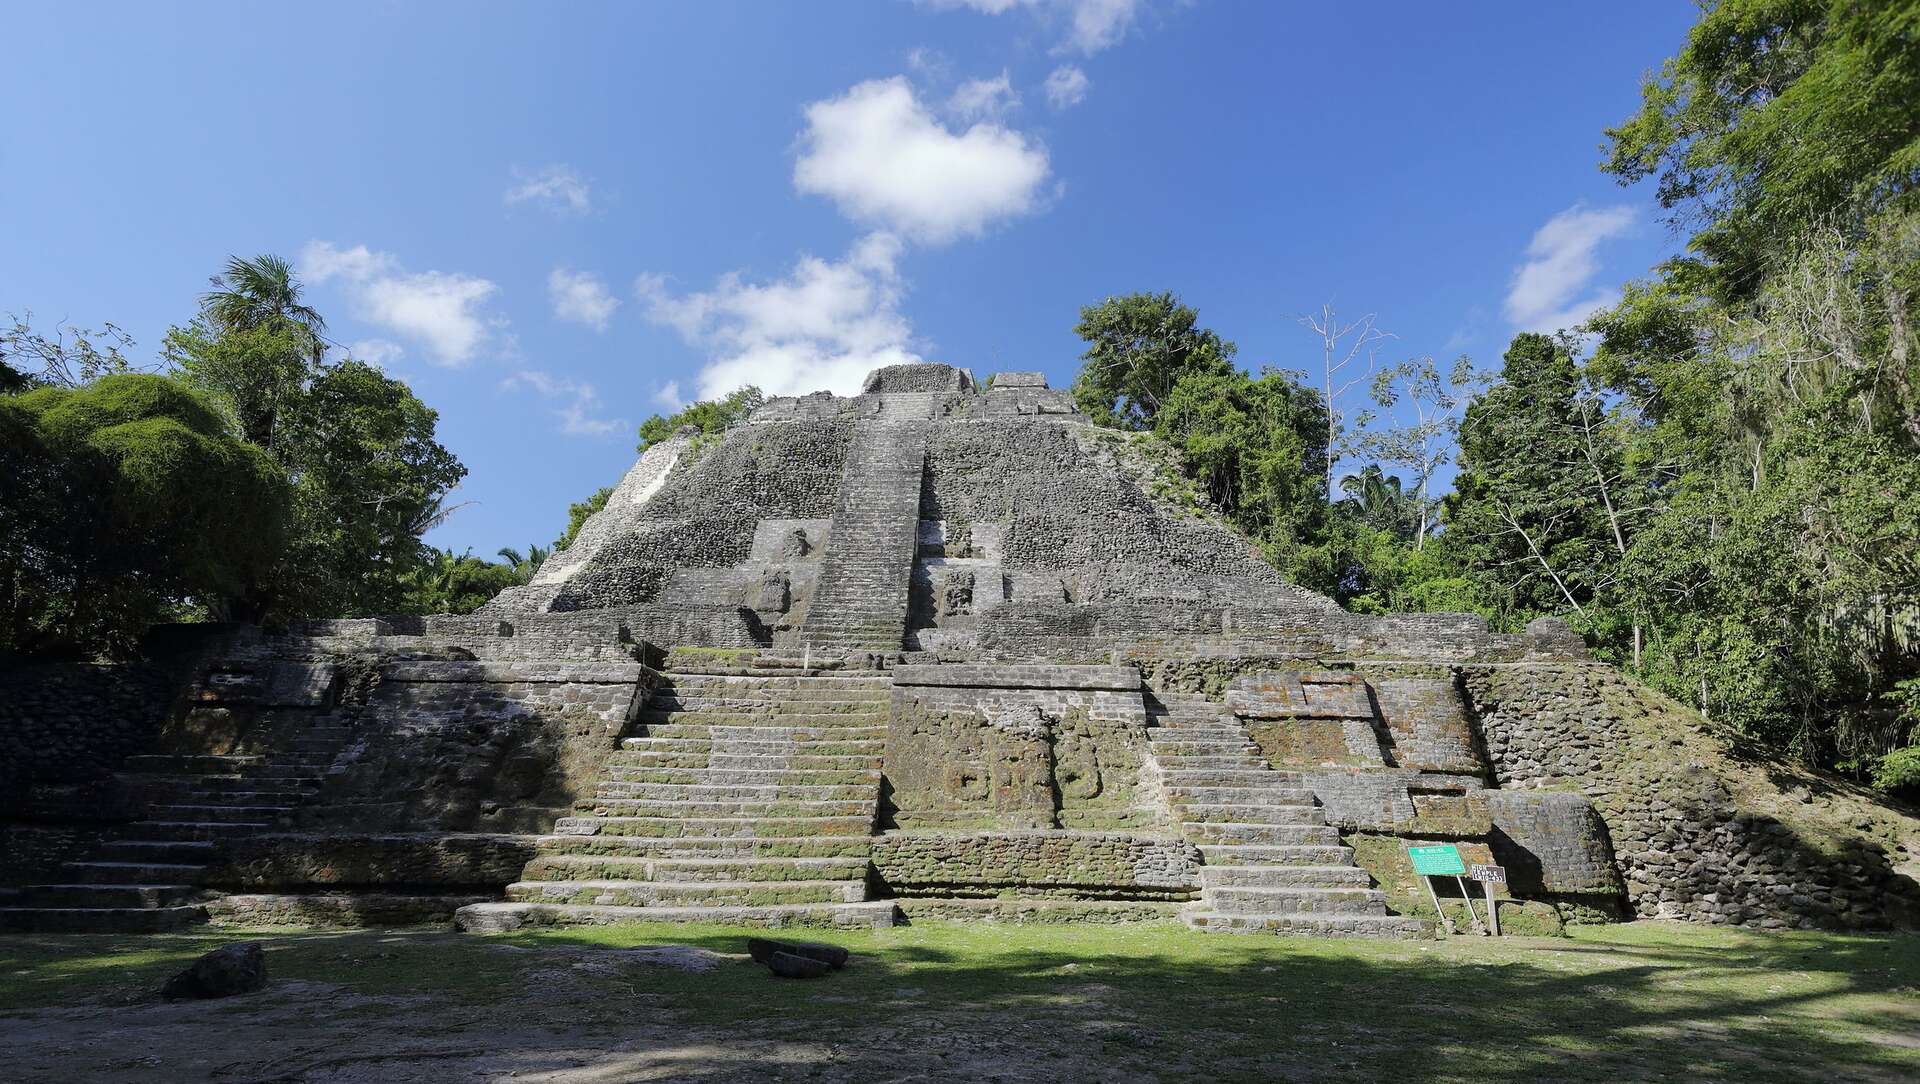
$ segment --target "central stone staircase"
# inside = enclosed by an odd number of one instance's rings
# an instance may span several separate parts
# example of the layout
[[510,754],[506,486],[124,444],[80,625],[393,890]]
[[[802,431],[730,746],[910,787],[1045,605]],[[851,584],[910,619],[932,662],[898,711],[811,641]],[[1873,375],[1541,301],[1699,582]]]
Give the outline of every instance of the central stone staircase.
[[200,886],[221,841],[271,830],[288,814],[317,795],[325,771],[350,741],[352,729],[330,715],[299,731],[272,755],[141,755],[128,758],[119,777],[129,790],[148,801],[146,818],[121,827],[88,858],[63,864],[60,881],[26,886],[0,912],[0,930],[23,932],[157,932],[205,921]]
[[762,656],[747,664],[681,668],[667,673],[639,720],[643,734],[625,739],[610,759],[595,793],[537,843],[539,854],[507,892],[508,903],[470,905],[456,915],[463,929],[484,930],[534,924],[640,921],[710,921],[758,925],[892,925],[894,903],[868,900],[870,841],[878,809],[889,687],[886,675],[813,669],[793,660]]
[[905,638],[929,425],[927,420],[938,396],[930,393],[902,393],[880,397],[880,415],[858,422],[845,462],[842,483],[822,571],[799,635],[803,645],[825,653],[901,650]]
[[1330,825],[1299,773],[1271,769],[1239,720],[1202,696],[1164,693],[1149,702],[1151,751],[1161,767],[1169,799],[1184,834],[1202,851],[1202,896],[1183,916],[1188,925],[1208,931],[1296,933],[1326,936],[1414,937],[1427,935],[1429,925],[1420,919],[1389,914],[1384,898]]

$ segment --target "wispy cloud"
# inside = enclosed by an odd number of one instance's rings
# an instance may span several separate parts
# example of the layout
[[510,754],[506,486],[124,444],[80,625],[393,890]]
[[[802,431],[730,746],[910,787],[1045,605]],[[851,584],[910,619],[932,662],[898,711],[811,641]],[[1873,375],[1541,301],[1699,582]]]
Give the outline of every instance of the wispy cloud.
[[1598,246],[1631,230],[1636,220],[1636,210],[1627,206],[1596,208],[1576,204],[1552,217],[1535,232],[1528,246],[1525,261],[1516,268],[1505,302],[1505,317],[1520,330],[1549,332],[1580,325],[1594,312],[1618,302],[1620,291],[1609,286],[1589,291],[1589,284],[1599,270]]
[[1003,70],[998,76],[990,79],[974,79],[961,84],[950,97],[947,104],[948,112],[959,119],[968,122],[999,118],[1019,106],[1020,100],[1012,85],[1009,72]]
[[592,273],[574,271],[564,268],[555,268],[549,275],[548,288],[556,318],[584,325],[599,331],[605,331],[613,314],[620,303]]
[[830,197],[847,216],[916,240],[935,244],[982,232],[990,223],[1036,210],[1050,167],[1045,149],[1023,135],[997,123],[980,122],[959,133],[948,129],[918,100],[904,76],[861,83],[842,96],[810,104],[793,181],[800,192]]
[[1064,110],[1080,103],[1086,96],[1091,85],[1089,77],[1078,66],[1062,65],[1050,73],[1044,83],[1044,90],[1050,105],[1056,110]]
[[502,390],[527,389],[558,403],[551,411],[560,421],[560,431],[566,435],[595,437],[607,435],[628,428],[624,420],[597,416],[602,404],[593,385],[564,378],[539,370],[522,370],[501,381]]
[[1075,52],[1090,56],[1117,44],[1130,30],[1143,6],[1141,0],[919,0],[926,6],[945,9],[964,8],[990,15],[999,15],[1018,10],[1028,11],[1059,30],[1062,38],[1053,51],[1057,53]]
[[[804,255],[783,279],[751,284],[736,272],[722,277],[710,291],[673,295],[662,276],[644,274],[635,285],[652,321],[672,328],[690,344],[708,351],[709,360],[699,375],[698,398],[710,399],[751,383],[772,394],[802,394],[824,389],[843,394],[856,394],[866,373],[879,366],[922,360],[912,348],[912,328],[899,309],[903,288],[896,266],[902,244],[890,234],[876,233],[861,239],[845,257],[835,262]],[[681,389],[670,386],[677,400]]]
[[532,203],[558,214],[582,215],[593,209],[590,185],[569,166],[555,163],[530,175],[516,175],[515,183],[506,190],[503,199],[507,205]]
[[370,338],[348,343],[347,352],[350,357],[374,366],[384,368],[400,360],[404,355],[404,350],[400,345],[389,340],[378,338]]
[[485,312],[486,303],[499,291],[497,285],[487,279],[460,273],[433,271],[411,273],[404,271],[394,256],[360,245],[345,249],[318,239],[304,246],[299,262],[300,277],[315,285],[340,280],[353,302],[357,315],[402,337],[424,342],[437,363],[455,368],[469,363],[506,321]]

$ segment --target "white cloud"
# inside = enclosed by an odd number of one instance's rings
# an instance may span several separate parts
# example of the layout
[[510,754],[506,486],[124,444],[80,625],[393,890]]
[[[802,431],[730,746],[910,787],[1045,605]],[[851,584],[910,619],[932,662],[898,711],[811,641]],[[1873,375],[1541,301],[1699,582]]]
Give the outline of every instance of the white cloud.
[[590,185],[570,167],[555,163],[529,176],[516,175],[517,182],[504,193],[504,202],[509,205],[533,202],[557,214],[586,214],[592,207]]
[[1089,56],[1120,42],[1131,26],[1139,7],[1137,0],[1071,0],[1071,31],[1065,44]]
[[349,293],[360,317],[401,336],[425,343],[439,364],[455,367],[466,365],[506,321],[486,315],[484,305],[499,289],[492,281],[470,275],[432,271],[407,274],[392,255],[372,251],[363,245],[344,250],[326,241],[311,241],[303,248],[299,262],[300,277],[316,285],[339,278]]
[[918,101],[904,76],[861,83],[842,96],[813,103],[806,109],[808,123],[793,178],[800,192],[829,196],[849,217],[877,224],[914,239],[938,244],[964,234],[979,235],[991,221],[1034,211],[1050,167],[1045,149],[998,123],[981,122],[958,134],[947,129]]
[[593,385],[556,376],[540,370],[522,370],[502,381],[502,390],[529,389],[550,400],[563,400],[551,412],[561,420],[561,430],[564,434],[579,436],[603,436],[628,427],[624,420],[594,416],[601,406],[598,394]]
[[711,399],[750,383],[771,394],[803,394],[825,389],[840,394],[856,394],[866,373],[876,367],[922,360],[912,349],[911,325],[898,309],[904,289],[895,267],[902,243],[889,233],[864,236],[839,262],[804,255],[785,278],[762,284],[747,283],[737,272],[722,277],[710,291],[674,296],[659,275],[642,275],[635,290],[648,307],[650,320],[674,328],[687,342],[708,351],[711,358],[699,374],[698,398]]
[[404,349],[398,344],[386,339],[373,338],[360,340],[349,344],[347,348],[348,355],[358,360],[377,367],[385,368],[404,356]]
[[598,331],[605,331],[611,317],[620,303],[595,276],[587,272],[577,272],[564,268],[556,268],[550,273],[548,283],[550,296],[556,317],[590,327]]
[[1064,37],[1054,52],[1077,51],[1086,55],[1092,55],[1118,43],[1131,27],[1142,6],[1141,0],[920,0],[928,6],[947,9],[966,8],[988,15],[1000,15],[1016,9],[1032,10],[1052,23],[1065,22]]
[[999,118],[1019,105],[1020,100],[1011,83],[1009,72],[1003,70],[999,76],[991,79],[974,79],[961,84],[950,97],[947,104],[948,112],[963,121],[973,121]]
[[1090,80],[1083,70],[1074,65],[1062,65],[1049,74],[1044,83],[1044,89],[1049,103],[1055,110],[1064,110],[1080,103],[1085,98],[1090,86]]
[[1619,290],[1608,287],[1587,292],[1590,280],[1600,270],[1596,252],[1600,244],[1626,233],[1635,223],[1636,211],[1627,205],[1596,209],[1578,204],[1550,218],[1533,236],[1526,251],[1527,260],[1516,269],[1504,306],[1508,321],[1521,330],[1548,332],[1579,325],[1595,311],[1618,302]]
[[670,412],[677,412],[686,405],[681,395],[678,381],[670,381],[656,389],[652,396],[653,402]]

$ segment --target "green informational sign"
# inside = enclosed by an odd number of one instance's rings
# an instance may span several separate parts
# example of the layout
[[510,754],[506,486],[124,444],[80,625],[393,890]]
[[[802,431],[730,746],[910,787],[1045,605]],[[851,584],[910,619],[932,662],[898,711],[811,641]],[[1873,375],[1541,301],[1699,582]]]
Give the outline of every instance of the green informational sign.
[[1423,876],[1446,875],[1463,875],[1466,871],[1462,857],[1457,847],[1453,845],[1412,846],[1408,850],[1416,874]]

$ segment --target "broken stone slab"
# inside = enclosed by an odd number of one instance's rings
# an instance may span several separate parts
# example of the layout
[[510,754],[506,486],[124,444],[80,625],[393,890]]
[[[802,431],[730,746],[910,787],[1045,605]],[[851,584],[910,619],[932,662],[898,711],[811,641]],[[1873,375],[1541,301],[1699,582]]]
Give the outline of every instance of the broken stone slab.
[[827,962],[809,957],[776,951],[767,958],[766,965],[775,976],[787,978],[817,978],[828,974],[833,968]]
[[168,979],[161,989],[161,996],[167,1000],[223,997],[258,990],[265,986],[267,977],[263,945],[257,941],[226,945],[205,954],[187,968]]
[[771,958],[782,953],[820,962],[833,970],[844,968],[849,958],[848,950],[834,945],[812,942],[793,942],[762,938],[750,938],[748,942],[748,954],[757,962],[771,967]]

